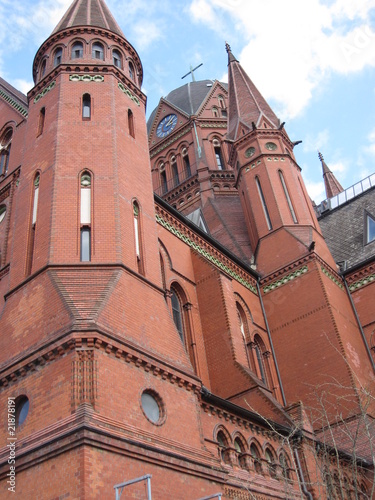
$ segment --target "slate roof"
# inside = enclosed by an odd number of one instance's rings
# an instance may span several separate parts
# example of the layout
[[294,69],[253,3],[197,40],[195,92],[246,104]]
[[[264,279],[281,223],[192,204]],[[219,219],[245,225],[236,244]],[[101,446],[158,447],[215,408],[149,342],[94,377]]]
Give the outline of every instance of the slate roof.
[[[204,80],[200,81],[190,82],[178,88],[171,91],[164,99],[172,104],[190,116],[196,114],[215,82],[212,80]],[[147,123],[147,129],[149,134],[158,108],[158,107],[153,110]],[[228,84],[220,82],[223,87],[227,90],[228,88]]]
[[74,0],[73,2],[61,20],[52,33],[53,34],[65,29],[75,26],[92,26],[107,29],[125,38],[123,33],[104,1],[105,0]]
[[336,263],[346,261],[346,268],[349,269],[375,256],[375,241],[365,244],[364,238],[365,228],[365,215],[366,211],[375,218],[375,187],[373,187],[340,206],[321,215],[318,220],[324,237]]
[[0,77],[0,86],[3,87],[6,92],[10,93],[12,97],[19,101],[19,103],[23,105],[24,106],[28,107],[28,100],[26,95],[19,91],[10,84],[7,81]]

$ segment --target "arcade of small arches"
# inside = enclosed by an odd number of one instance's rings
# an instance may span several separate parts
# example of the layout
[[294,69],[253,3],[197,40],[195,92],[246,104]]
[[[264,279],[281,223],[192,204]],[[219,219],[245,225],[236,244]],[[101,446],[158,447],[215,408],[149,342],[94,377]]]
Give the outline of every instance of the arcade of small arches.
[[135,85],[140,86],[141,82],[141,78],[135,62],[131,57],[126,55],[124,51],[118,46],[107,46],[102,42],[96,39],[88,41],[81,39],[74,39],[67,45],[60,43],[51,50],[49,54],[45,55],[39,64],[37,80],[38,82],[42,80],[46,74],[48,69],[49,71],[61,64],[70,61],[85,61],[94,60],[101,61],[112,64],[117,68],[123,71]]
[[266,442],[262,447],[256,439],[252,437],[247,440],[241,433],[237,432],[232,436],[224,426],[220,425],[215,431],[214,439],[217,444],[219,457],[223,463],[233,467],[234,465],[250,472],[255,472],[259,474],[266,475],[278,480],[285,480],[289,482],[294,480],[295,472],[291,465],[291,461],[289,456],[285,449],[281,448],[276,452],[274,448],[271,444]]

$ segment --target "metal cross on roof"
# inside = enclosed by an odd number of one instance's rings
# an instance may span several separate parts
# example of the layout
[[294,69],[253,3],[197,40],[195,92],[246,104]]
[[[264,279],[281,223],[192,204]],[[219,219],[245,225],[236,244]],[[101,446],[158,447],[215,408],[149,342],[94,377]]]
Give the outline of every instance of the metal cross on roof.
[[194,71],[196,70],[204,64],[202,63],[200,64],[194,68],[193,69],[191,64],[190,67],[190,71],[182,77],[182,79],[184,78],[190,74],[192,75],[192,81],[195,82]]

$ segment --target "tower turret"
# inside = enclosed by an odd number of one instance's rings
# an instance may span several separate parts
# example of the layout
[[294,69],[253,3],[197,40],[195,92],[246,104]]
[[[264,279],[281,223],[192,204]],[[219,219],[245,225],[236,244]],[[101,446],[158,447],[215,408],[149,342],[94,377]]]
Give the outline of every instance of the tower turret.
[[318,151],[318,155],[322,165],[323,177],[325,186],[326,196],[328,198],[334,197],[340,193],[344,190],[343,188],[332,172],[329,168],[324,160],[322,153]]

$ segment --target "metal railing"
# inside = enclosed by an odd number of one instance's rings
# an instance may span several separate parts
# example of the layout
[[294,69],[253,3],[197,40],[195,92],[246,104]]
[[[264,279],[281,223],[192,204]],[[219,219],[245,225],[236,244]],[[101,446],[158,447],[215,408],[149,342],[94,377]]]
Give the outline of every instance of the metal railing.
[[354,198],[362,193],[375,186],[375,173],[374,173],[357,183],[351,186],[332,198],[328,198],[321,202],[317,207],[318,213],[322,214],[339,206]]

